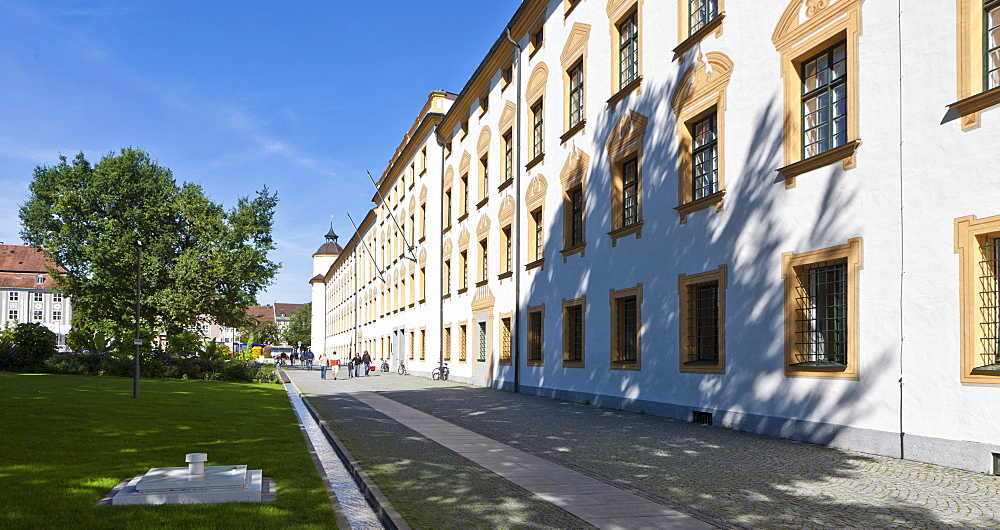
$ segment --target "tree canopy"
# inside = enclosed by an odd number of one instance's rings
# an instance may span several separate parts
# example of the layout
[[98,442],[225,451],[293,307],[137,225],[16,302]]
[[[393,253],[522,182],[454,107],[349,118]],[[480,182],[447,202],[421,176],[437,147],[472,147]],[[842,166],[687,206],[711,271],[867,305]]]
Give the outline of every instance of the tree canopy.
[[301,343],[301,345],[308,348],[311,342],[311,322],[312,318],[311,309],[311,303],[307,303],[300,307],[291,315],[288,327],[284,331],[283,337],[286,344],[295,346]]
[[40,247],[67,272],[56,276],[60,291],[74,298],[73,327],[105,332],[114,337],[123,337],[134,327],[136,241],[142,241],[142,326],[173,335],[196,323],[199,315],[207,315],[223,326],[238,327],[246,323],[246,307],[255,303],[257,293],[271,283],[280,265],[268,260],[268,252],[274,248],[271,232],[277,197],[265,187],[253,197],[241,196],[230,210],[210,200],[198,184],[175,182],[171,171],[152,160],[145,151],[129,147],[105,155],[93,166],[81,152],[71,162],[63,155],[55,166],[36,166],[28,200],[20,206],[21,237],[27,244]]

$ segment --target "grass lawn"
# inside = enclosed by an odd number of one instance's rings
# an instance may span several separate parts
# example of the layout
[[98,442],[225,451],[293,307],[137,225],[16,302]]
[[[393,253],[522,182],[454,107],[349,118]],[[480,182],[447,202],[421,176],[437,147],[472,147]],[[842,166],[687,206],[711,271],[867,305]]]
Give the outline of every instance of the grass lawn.
[[[285,528],[289,527],[322,528],[337,527],[324,484],[316,470],[286,394],[281,386],[174,380],[142,380],[139,400],[132,399],[132,379],[124,378],[0,373],[0,528]],[[94,506],[120,481],[144,473],[154,467],[184,467],[185,453],[206,452],[209,459],[206,465],[247,465],[276,480],[277,503],[235,503],[208,505],[131,506]]]

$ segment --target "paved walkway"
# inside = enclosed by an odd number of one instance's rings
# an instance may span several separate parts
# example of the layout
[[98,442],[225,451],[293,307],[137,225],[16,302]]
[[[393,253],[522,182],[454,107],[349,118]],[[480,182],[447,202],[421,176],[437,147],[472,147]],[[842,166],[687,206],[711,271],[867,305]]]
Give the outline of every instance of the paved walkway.
[[[304,393],[319,396],[347,395],[401,423],[595,526],[606,528],[698,528],[711,521],[714,525],[771,528],[1000,528],[1000,478],[941,467],[852,452],[635,414],[415,377],[380,373],[373,377],[336,381],[319,381],[318,373],[290,370],[289,375]],[[671,508],[699,518],[687,518]]]

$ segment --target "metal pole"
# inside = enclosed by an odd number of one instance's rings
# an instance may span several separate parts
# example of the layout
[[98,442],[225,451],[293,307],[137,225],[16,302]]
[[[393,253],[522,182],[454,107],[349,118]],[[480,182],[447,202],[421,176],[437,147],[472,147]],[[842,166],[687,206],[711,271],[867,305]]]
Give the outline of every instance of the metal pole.
[[136,284],[135,291],[136,295],[135,312],[135,336],[134,340],[135,352],[134,386],[133,399],[139,398],[140,378],[140,348],[142,344],[140,337],[140,305],[141,283],[141,257],[143,245],[141,240],[136,240]]

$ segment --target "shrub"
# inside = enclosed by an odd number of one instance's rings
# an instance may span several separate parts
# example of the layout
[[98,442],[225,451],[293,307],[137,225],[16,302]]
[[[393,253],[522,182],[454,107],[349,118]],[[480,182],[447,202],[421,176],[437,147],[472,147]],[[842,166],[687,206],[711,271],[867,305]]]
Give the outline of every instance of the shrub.
[[23,323],[11,328],[7,328],[0,332],[0,370],[11,371],[43,371],[46,360],[57,354],[57,337],[51,330],[38,323]]

